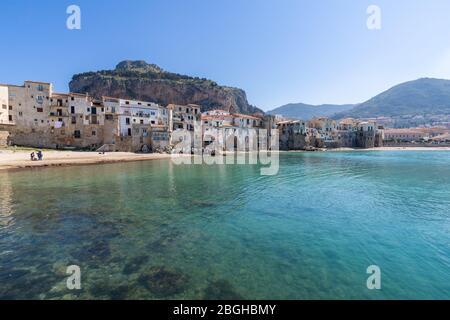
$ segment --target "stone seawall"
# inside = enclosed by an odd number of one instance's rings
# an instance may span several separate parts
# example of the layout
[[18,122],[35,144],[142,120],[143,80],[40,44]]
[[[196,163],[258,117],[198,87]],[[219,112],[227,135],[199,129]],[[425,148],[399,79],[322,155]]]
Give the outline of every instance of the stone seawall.
[[4,147],[8,146],[9,138],[9,132],[7,131],[0,131],[0,147]]
[[[0,125],[0,131],[5,131],[9,133],[8,144],[27,147],[56,149],[69,147],[81,149],[88,148],[95,150],[102,145],[103,135],[103,128],[97,125],[90,125],[84,126],[80,129],[81,133],[81,137],[77,139],[64,127],[58,129],[49,127],[29,128],[19,128],[13,125]],[[95,130],[96,135],[92,135],[91,132]]]

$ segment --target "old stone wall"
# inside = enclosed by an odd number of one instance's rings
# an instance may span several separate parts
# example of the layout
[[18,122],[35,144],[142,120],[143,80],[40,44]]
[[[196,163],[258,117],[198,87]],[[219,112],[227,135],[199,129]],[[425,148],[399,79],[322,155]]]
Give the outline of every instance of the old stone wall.
[[0,147],[4,147],[8,146],[9,138],[9,132],[7,131],[0,131]]
[[374,148],[375,146],[375,131],[359,131],[357,132],[356,141],[357,145],[355,146],[358,148]]

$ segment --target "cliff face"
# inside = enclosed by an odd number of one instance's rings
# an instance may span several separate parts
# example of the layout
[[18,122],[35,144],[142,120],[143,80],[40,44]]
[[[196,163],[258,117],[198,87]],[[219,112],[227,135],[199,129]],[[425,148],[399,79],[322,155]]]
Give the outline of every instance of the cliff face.
[[88,93],[97,98],[106,96],[155,102],[164,105],[171,103],[185,105],[191,103],[200,105],[203,111],[214,109],[221,109],[248,114],[263,112],[248,103],[246,93],[240,89],[217,85],[214,81],[167,72],[153,64],[148,64],[143,61],[123,61],[117,65],[116,69],[96,72],[90,72],[74,75],[69,85],[71,92],[80,93]]

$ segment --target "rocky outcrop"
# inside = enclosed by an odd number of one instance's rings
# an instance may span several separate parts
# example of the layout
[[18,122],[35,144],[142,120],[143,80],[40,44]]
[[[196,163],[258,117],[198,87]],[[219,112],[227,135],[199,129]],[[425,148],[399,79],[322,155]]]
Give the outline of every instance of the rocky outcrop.
[[264,112],[248,103],[245,91],[236,88],[221,86],[211,80],[192,77],[168,72],[153,64],[149,64],[144,61],[123,61],[117,65],[116,69],[96,72],[90,72],[74,75],[69,85],[72,92],[81,93],[88,93],[95,97],[107,96],[156,102],[162,105],[175,104],[185,105],[191,103],[200,105],[203,111],[214,109],[222,109],[232,112],[238,112],[247,114],[262,113]]

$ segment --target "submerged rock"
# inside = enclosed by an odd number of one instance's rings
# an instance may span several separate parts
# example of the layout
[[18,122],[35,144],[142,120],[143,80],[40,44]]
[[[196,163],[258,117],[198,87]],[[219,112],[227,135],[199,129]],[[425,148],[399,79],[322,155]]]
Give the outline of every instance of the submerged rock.
[[79,262],[84,263],[92,262],[99,260],[105,260],[111,256],[110,246],[108,242],[103,240],[99,240],[93,242],[90,246],[78,248],[78,249],[71,253],[71,256]]
[[178,294],[183,292],[188,286],[189,278],[184,274],[174,270],[170,270],[165,267],[153,267],[139,277],[139,283],[146,288],[158,298],[164,298]]
[[148,261],[149,257],[145,255],[141,255],[143,256],[137,256],[129,260],[125,265],[124,270],[123,268],[123,273],[127,275],[138,272],[147,261]]
[[128,298],[128,294],[130,289],[127,284],[121,284],[115,285],[109,282],[98,282],[92,285],[89,291],[95,298],[105,298],[113,300],[124,300]]
[[235,290],[229,282],[225,280],[218,280],[210,283],[205,290],[203,299],[206,300],[243,300],[244,298],[238,293]]
[[181,237],[182,233],[176,229],[172,228],[168,228],[170,229],[163,230],[155,240],[151,242],[147,245],[147,249],[151,252],[158,252],[156,253],[162,252],[166,250],[171,246],[173,246],[180,237]]

